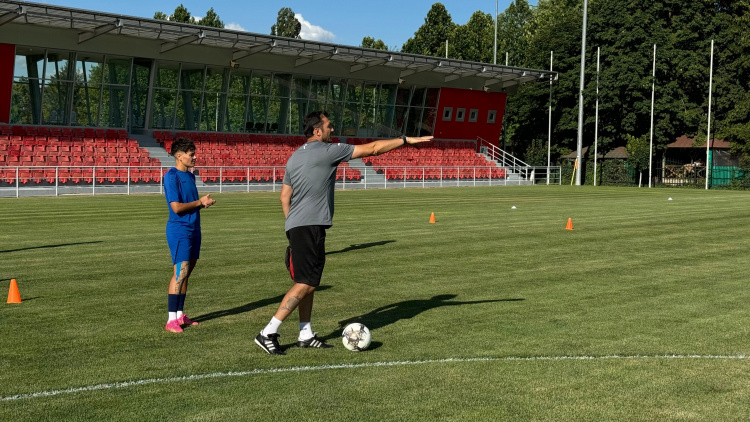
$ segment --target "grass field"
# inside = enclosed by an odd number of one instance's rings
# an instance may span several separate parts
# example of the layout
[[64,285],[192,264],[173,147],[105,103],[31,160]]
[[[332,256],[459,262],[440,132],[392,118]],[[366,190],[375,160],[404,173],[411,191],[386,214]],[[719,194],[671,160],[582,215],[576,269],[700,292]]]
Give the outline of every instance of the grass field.
[[[750,289],[747,282],[750,223],[748,193],[728,191],[534,186],[520,187],[418,189],[338,192],[334,227],[328,231],[326,272],[315,302],[313,329],[337,346],[329,350],[289,349],[286,356],[267,356],[252,339],[268,321],[291,282],[282,261],[286,244],[278,193],[216,194],[217,205],[202,212],[203,240],[201,259],[191,279],[185,312],[201,324],[180,334],[165,332],[167,283],[172,268],[163,230],[168,212],[162,195],[1,199],[0,204],[0,287],[4,293],[11,278],[18,279],[23,304],[0,304],[0,420],[185,420],[192,421],[255,420],[492,421],[501,420],[582,421],[747,420],[750,416]],[[351,321],[363,321],[374,332],[372,349],[359,353],[346,351],[338,339],[342,326]],[[296,313],[280,327],[282,346],[296,342]],[[436,214],[437,224],[427,223],[431,212]],[[563,229],[570,217],[575,230]]]

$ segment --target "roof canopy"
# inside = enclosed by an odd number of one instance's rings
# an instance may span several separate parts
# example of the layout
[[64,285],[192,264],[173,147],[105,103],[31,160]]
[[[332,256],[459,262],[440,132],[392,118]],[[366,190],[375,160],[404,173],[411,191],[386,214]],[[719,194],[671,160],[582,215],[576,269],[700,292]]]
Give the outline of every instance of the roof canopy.
[[219,64],[225,66],[246,64],[253,68],[267,61],[262,58],[270,55],[285,59],[275,61],[273,70],[300,73],[308,72],[367,79],[377,76],[377,80],[437,87],[442,86],[500,92],[514,93],[521,83],[556,80],[558,72],[488,64],[347,46],[187,24],[27,2],[0,2],[0,29],[7,24],[50,28],[73,32],[80,50],[85,50],[84,45],[100,37],[128,37],[149,47],[141,50],[152,58],[170,59],[170,52],[191,47],[220,50],[228,60]]

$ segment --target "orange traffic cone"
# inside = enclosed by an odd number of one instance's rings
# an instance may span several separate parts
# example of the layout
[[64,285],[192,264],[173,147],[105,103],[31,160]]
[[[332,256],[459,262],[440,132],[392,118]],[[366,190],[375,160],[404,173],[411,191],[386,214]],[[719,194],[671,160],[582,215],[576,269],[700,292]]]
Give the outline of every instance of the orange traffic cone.
[[22,303],[21,299],[17,284],[16,279],[12,279],[10,283],[10,286],[8,296],[7,303]]
[[430,223],[434,224],[435,222],[435,217],[434,212],[432,212],[430,217],[429,222]]
[[572,221],[570,217],[567,222],[566,228],[564,229],[569,230],[573,230]]

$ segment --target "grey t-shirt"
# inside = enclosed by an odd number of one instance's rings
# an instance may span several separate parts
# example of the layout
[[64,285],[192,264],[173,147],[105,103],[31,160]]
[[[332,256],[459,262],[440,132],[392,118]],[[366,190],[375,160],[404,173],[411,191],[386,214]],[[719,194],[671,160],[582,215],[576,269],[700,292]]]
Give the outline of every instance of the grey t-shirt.
[[285,232],[295,227],[314,225],[331,226],[334,212],[334,189],[337,166],[343,161],[348,161],[351,157],[355,146],[346,144],[315,141],[305,144],[294,152],[287,162],[283,184],[291,186],[293,190],[290,207],[285,224]]

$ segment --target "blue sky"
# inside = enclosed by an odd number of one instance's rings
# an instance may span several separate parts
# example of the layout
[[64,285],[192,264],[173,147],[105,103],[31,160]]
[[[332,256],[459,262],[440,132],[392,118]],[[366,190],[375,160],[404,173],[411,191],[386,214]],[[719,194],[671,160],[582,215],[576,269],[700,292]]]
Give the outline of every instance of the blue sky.
[[[200,17],[212,6],[227,27],[254,33],[269,34],[280,8],[289,7],[296,13],[303,26],[302,38],[358,47],[365,36],[381,39],[391,48],[400,48],[424,22],[427,13],[436,0],[387,0],[365,1],[349,0],[309,1],[286,1],[282,2],[249,0],[243,2],[226,0],[201,1],[193,0],[132,0],[105,2],[98,0],[75,0],[59,1],[55,0],[42,3],[147,18],[152,18],[156,10],[170,15],[181,2],[193,16]],[[464,25],[476,10],[494,14],[496,1],[491,0],[442,0],[455,23]],[[510,4],[510,0],[497,0],[498,9],[501,13]],[[533,0],[529,4],[537,4]]]

